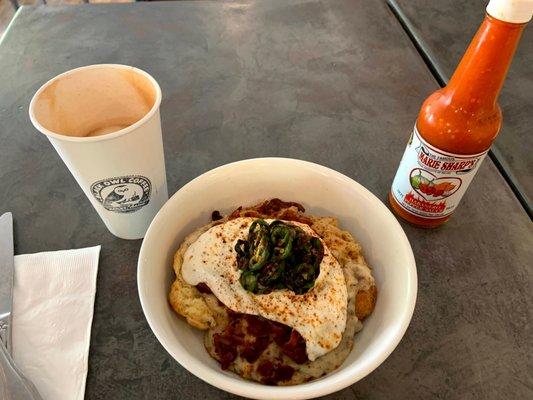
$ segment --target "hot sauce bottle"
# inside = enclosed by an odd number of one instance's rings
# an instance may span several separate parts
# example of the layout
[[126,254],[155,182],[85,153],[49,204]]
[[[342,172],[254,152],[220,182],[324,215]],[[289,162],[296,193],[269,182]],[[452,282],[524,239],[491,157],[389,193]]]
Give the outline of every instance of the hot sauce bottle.
[[502,116],[497,99],[522,32],[533,13],[533,0],[490,0],[485,18],[449,82],[447,86],[431,94],[423,104],[389,193],[389,201],[394,212],[410,223],[423,227],[436,227],[447,221],[455,210],[501,128]]

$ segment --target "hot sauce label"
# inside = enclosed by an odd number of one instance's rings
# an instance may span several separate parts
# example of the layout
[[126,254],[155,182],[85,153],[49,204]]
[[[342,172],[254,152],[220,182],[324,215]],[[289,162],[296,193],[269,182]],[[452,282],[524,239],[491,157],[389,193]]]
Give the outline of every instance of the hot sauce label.
[[488,150],[482,153],[473,155],[461,155],[449,153],[438,149],[430,145],[421,138],[415,125],[392,185],[392,193],[397,202],[407,211],[418,216],[431,219],[441,218],[450,215],[458,205],[462,197],[477,171]]

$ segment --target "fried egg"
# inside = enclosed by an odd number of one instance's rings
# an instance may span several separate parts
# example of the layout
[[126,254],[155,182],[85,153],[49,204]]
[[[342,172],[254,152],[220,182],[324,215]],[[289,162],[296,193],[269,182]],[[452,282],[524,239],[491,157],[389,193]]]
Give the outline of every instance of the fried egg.
[[[257,315],[286,325],[298,331],[305,341],[307,356],[312,361],[336,348],[340,342],[346,325],[347,311],[347,290],[344,276],[340,265],[323,241],[324,256],[320,265],[320,273],[313,288],[304,294],[298,295],[287,289],[277,290],[267,294],[254,294],[245,290],[239,281],[241,273],[237,266],[237,255],[234,249],[237,240],[247,238],[249,227],[256,218],[240,217],[214,226],[200,236],[185,252],[181,271],[183,279],[192,286],[204,282],[219,300],[227,307],[236,312]],[[290,221],[283,221],[301,228],[309,235],[319,237],[307,224]],[[269,223],[274,220],[265,220]]]

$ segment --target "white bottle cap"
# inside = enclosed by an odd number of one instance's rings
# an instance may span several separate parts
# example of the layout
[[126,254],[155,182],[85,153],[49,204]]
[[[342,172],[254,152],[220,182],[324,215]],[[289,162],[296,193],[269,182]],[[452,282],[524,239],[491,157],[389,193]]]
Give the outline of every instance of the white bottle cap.
[[533,15],[533,0],[490,0],[490,1],[486,9],[487,13],[493,17],[499,20],[512,23],[525,23],[531,20]]

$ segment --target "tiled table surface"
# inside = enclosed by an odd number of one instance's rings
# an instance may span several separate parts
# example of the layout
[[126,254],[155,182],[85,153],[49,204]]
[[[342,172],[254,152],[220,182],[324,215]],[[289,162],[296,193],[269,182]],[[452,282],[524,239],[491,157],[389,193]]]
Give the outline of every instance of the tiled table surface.
[[[235,397],[200,381],[177,364],[158,343],[144,319],[137,294],[136,265],[140,241],[123,241],[110,235],[47,140],[33,129],[26,111],[32,95],[44,81],[70,68],[93,63],[124,63],[148,70],[159,82],[163,90],[162,119],[169,188],[171,193],[196,176],[216,166],[236,160],[261,156],[283,156],[305,159],[329,166],[357,180],[384,201],[421,102],[438,86],[384,1],[269,0],[254,2],[173,2],[125,5],[22,8],[0,47],[0,69],[3,74],[0,95],[0,212],[11,210],[15,217],[16,254],[102,244],[86,394],[86,399],[231,399]],[[402,223],[415,252],[419,277],[419,295],[412,323],[396,351],[375,371],[360,382],[326,399],[516,399],[532,397],[531,338],[533,231],[530,220],[490,158],[482,166],[456,215],[442,229],[420,230]]]

